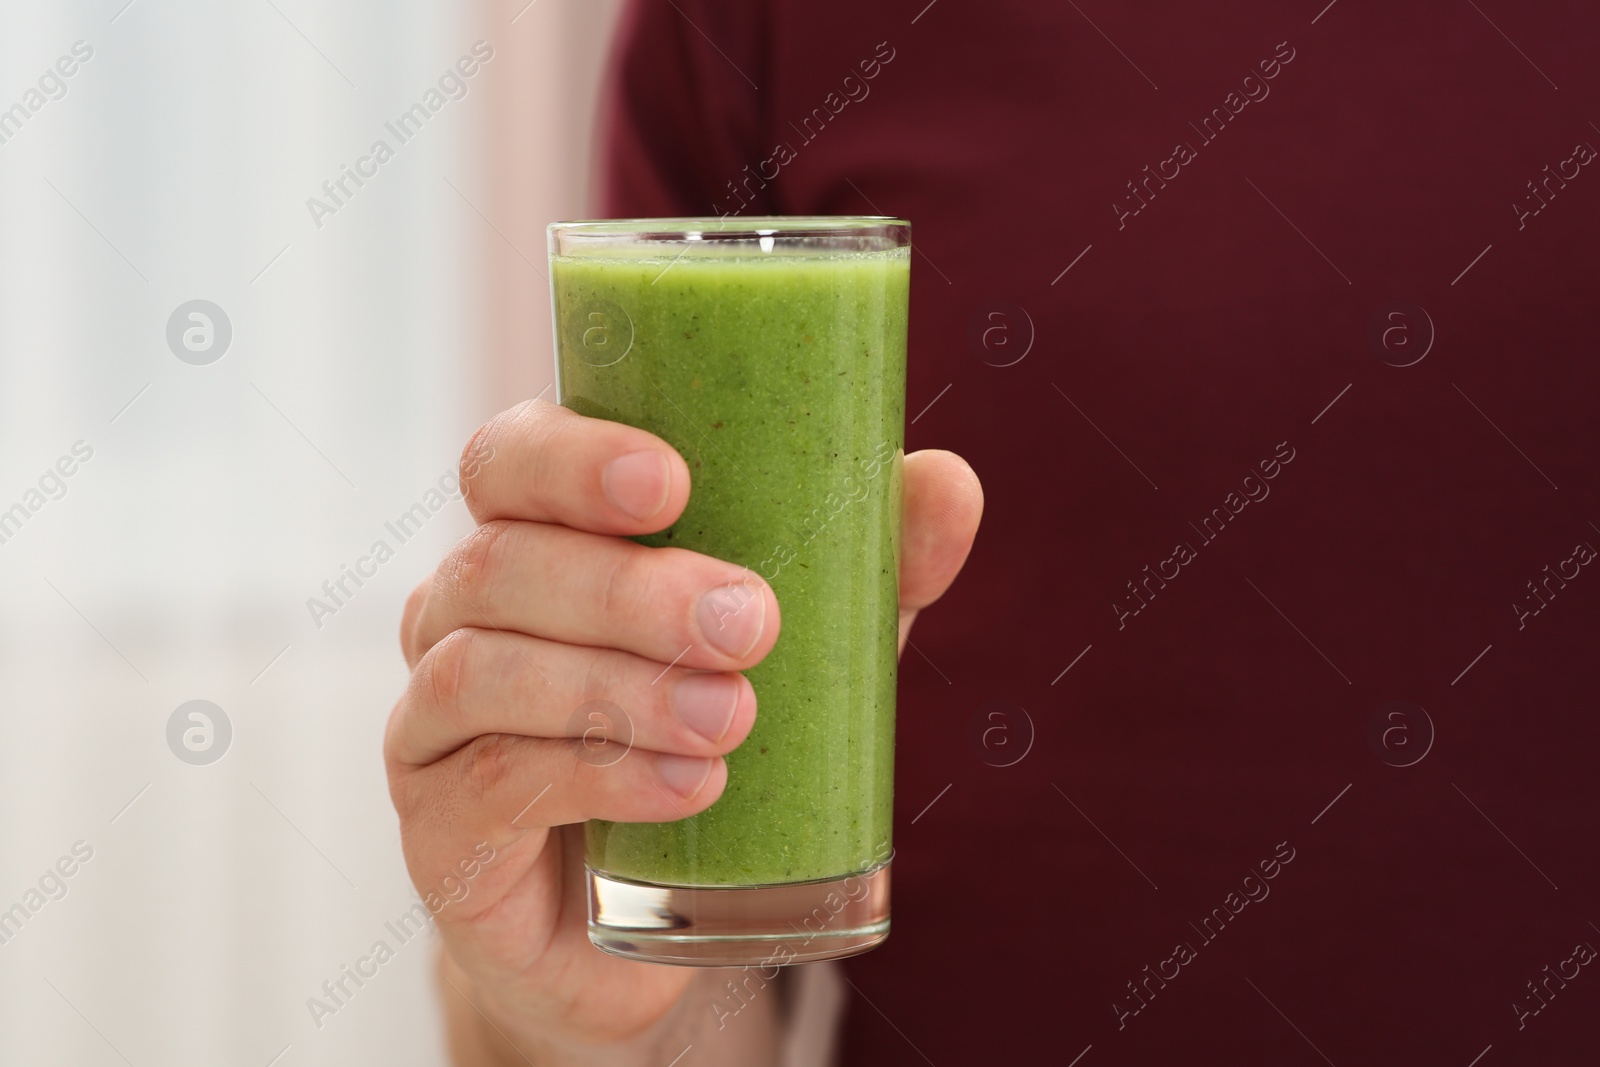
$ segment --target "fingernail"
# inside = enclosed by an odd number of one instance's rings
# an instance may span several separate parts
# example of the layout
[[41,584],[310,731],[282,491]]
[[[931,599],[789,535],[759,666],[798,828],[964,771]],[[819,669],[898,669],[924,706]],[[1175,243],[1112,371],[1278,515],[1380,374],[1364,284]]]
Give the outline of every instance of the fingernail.
[[726,655],[737,658],[745,656],[759,642],[764,626],[765,600],[756,582],[735,583],[715,589],[702,596],[696,611],[698,627],[708,643]]
[[739,698],[741,686],[737,678],[728,674],[701,673],[684,676],[673,685],[670,694],[670,702],[673,710],[683,722],[697,733],[714,742],[720,741],[730,728]]
[[665,457],[657,450],[643,450],[623,455],[611,461],[602,472],[602,487],[608,499],[618,508],[634,518],[647,519],[659,513],[666,504],[670,486],[670,474]]
[[702,757],[689,757],[672,754],[656,754],[658,775],[668,787],[683,797],[688,798],[697,793],[709,777],[712,766],[712,759]]

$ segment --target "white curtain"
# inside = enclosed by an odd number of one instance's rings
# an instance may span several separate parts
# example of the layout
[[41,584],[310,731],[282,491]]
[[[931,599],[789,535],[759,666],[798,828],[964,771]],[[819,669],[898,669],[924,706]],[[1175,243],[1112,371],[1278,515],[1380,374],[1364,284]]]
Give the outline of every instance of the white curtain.
[[[382,725],[406,677],[394,637],[403,597],[470,523],[459,501],[435,492],[475,424],[550,380],[542,225],[584,213],[594,88],[614,4],[572,0],[318,4],[308,0],[100,0],[0,5],[0,1064],[431,1064],[443,1061],[431,985],[432,935],[403,941],[387,926],[413,905],[379,757]],[[383,941],[393,954],[358,986],[344,974]]]

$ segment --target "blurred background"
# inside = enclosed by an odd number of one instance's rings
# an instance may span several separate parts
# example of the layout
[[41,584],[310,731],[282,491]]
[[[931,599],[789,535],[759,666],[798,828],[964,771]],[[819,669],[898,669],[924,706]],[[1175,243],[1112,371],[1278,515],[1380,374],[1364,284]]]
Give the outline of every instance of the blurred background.
[[[151,0],[35,3],[0,5],[0,1041],[0,1064],[434,1064],[442,1059],[429,934],[403,941],[388,927],[413,906],[379,753],[384,721],[406,678],[395,636],[403,598],[471,523],[458,498],[440,493],[471,430],[495,411],[546,388],[552,379],[543,226],[590,213],[591,128],[616,0],[473,0],[469,3]],[[358,986],[343,975],[382,940],[393,954]],[[336,1001],[322,987],[345,979]]]

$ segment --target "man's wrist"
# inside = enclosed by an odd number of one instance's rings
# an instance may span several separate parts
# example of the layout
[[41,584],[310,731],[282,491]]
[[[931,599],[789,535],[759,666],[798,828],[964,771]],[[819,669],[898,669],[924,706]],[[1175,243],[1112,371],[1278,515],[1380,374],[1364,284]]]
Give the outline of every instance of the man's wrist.
[[784,1012],[783,988],[789,980],[786,971],[753,993],[741,989],[735,1011],[729,1012],[728,979],[743,972],[717,969],[698,969],[676,1006],[645,1032],[625,1041],[602,1045],[563,1041],[551,1032],[533,1033],[495,1008],[494,998],[482,995],[468,975],[442,950],[437,967],[451,1061],[456,1067],[522,1067],[531,1062],[543,1067],[662,1067],[694,1047],[696,1067],[775,1067],[779,1064]]
[[451,1063],[457,1067],[505,1067],[526,1062],[526,1058],[515,1044],[480,1008],[474,984],[443,950],[438,953],[436,970],[446,1030],[446,1041]]

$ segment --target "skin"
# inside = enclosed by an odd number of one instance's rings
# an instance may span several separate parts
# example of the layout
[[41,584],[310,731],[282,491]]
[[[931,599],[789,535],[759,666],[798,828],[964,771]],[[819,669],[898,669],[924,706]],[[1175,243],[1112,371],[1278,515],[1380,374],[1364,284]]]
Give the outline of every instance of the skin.
[[[410,876],[434,912],[443,947],[438,970],[456,1064],[663,1064],[696,1042],[696,1063],[775,1063],[779,996],[759,997],[720,1031],[708,1006],[721,992],[727,971],[648,965],[603,954],[586,939],[582,820],[666,821],[702,811],[717,799],[726,782],[725,756],[747,736],[758,712],[754,690],[741,674],[771,651],[781,627],[780,605],[758,576],[759,609],[739,613],[752,622],[734,643],[699,626],[699,600],[752,577],[738,566],[682,549],[643,547],[624,538],[664,529],[681,513],[691,490],[689,469],[672,447],[646,431],[577,414],[537,399],[503,413],[479,429],[463,453],[460,484],[477,526],[409,597],[401,625],[401,643],[412,676],[389,721],[383,750]],[[953,453],[929,450],[906,455],[899,625],[901,650],[917,613],[942,596],[966,560],[980,520],[983,493],[972,469]],[[626,708],[635,732],[627,757],[604,767],[579,759],[584,721],[569,722],[574,708],[596,699]],[[695,730],[678,714],[677,682],[719,678],[727,710]]]

